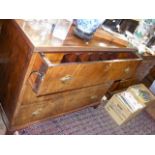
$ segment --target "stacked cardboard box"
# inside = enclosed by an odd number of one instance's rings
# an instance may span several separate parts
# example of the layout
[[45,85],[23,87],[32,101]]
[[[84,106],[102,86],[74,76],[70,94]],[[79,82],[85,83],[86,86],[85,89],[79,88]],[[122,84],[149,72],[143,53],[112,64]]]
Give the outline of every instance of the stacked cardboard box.
[[151,91],[143,84],[137,84],[139,85],[134,85],[128,88],[127,91],[132,93],[135,98],[136,98],[137,102],[138,102],[146,106],[150,106],[149,105],[154,103],[155,101],[155,97]]
[[120,125],[130,120],[137,115],[146,107],[152,103],[152,105],[155,101],[155,97],[149,90],[145,85],[141,84],[137,85],[135,85],[130,87],[125,91],[118,93],[112,96],[112,97],[108,102],[105,107],[106,110],[116,122],[119,126]]
[[[152,105],[148,106],[146,110],[149,115],[154,119],[155,119],[155,104],[150,104]],[[150,89],[153,94],[155,95],[155,80],[154,80],[149,89]]]

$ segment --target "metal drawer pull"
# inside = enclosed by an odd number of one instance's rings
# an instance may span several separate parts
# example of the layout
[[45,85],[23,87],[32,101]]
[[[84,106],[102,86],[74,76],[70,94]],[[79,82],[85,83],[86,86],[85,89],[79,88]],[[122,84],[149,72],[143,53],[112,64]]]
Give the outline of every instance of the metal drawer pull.
[[129,73],[130,72],[130,68],[129,67],[124,70],[125,73]]
[[33,112],[32,111],[32,116],[36,116],[40,114],[41,113],[43,109],[41,108],[39,108],[39,109]]
[[97,99],[98,96],[96,95],[89,97],[92,99]]
[[71,75],[67,75],[63,77],[59,80],[63,83],[65,83],[73,79],[73,77]]
[[35,71],[31,72],[31,74],[29,76],[28,81],[32,88],[34,87],[34,84],[37,77],[40,77],[41,80],[43,80],[43,76],[45,76],[43,74],[38,72],[39,71]]

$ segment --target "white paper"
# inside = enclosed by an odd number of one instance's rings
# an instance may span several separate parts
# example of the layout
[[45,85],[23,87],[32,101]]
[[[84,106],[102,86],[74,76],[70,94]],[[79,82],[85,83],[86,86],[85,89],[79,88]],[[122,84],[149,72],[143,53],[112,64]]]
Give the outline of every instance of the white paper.
[[135,111],[136,111],[143,108],[143,105],[137,102],[137,101],[131,93],[127,92],[123,92],[122,94],[121,92],[121,96],[127,103],[124,104],[128,104],[134,112]]
[[67,19],[59,19],[61,20],[57,20],[59,21],[57,22],[53,32],[53,36],[62,40],[65,40],[66,37],[72,24],[73,20]]

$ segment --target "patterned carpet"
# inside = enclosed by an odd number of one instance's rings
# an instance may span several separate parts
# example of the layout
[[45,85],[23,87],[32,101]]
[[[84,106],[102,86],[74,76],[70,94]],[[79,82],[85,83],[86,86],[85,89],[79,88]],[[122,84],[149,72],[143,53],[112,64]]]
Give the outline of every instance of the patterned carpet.
[[18,132],[22,135],[112,135],[142,135],[155,134],[155,122],[145,111],[140,114],[136,117],[127,123],[121,126],[121,127],[117,125],[104,109],[104,104],[102,104],[96,109],[92,108],[92,107],[76,112],[63,116],[36,124],[30,126]]

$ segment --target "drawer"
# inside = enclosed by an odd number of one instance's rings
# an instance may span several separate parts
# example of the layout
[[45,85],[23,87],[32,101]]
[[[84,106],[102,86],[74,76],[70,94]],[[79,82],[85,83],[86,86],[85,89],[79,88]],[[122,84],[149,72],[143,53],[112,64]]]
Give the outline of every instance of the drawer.
[[44,96],[38,97],[38,102],[36,103],[32,103],[28,105],[22,105],[15,119],[15,123],[13,124],[17,125],[26,124],[31,122],[36,121],[50,117],[53,117],[70,112],[75,111],[84,107],[86,107],[92,105],[93,103],[100,102],[100,101],[102,97],[107,91],[111,85],[113,83],[106,83],[108,84],[104,84],[86,88],[60,93]]
[[129,78],[131,79],[127,79],[120,81],[115,81],[112,85],[108,91],[108,92],[112,92],[125,89],[132,85],[136,84],[138,82],[136,78]]
[[82,88],[99,84],[105,83],[109,81],[114,81],[116,80],[129,78],[134,74],[136,69],[138,65],[141,60],[140,58],[124,59],[126,58],[121,59],[122,55],[119,55],[119,59],[113,58],[111,54],[111,56],[110,60],[94,60],[98,58],[94,56],[91,60],[82,62],[78,62],[74,59],[75,62],[67,62],[69,63],[63,62],[59,64],[55,63],[54,63],[44,55],[38,54],[37,58],[31,73],[28,80],[33,90],[38,96],[53,93]]

